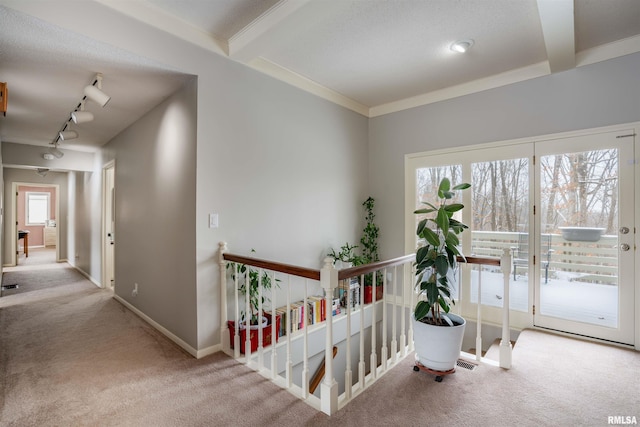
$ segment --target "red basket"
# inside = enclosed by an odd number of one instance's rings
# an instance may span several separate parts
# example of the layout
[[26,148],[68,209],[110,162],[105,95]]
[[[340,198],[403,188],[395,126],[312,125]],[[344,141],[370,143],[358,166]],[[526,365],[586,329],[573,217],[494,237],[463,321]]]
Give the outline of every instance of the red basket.
[[[267,325],[262,328],[263,347],[266,347],[272,344],[272,317],[270,313],[264,313],[264,317],[268,320]],[[257,351],[259,343],[259,330],[257,329],[250,329],[250,337],[251,353]],[[230,335],[230,343],[231,349],[234,349],[235,321],[230,320],[228,323],[228,328]],[[239,330],[240,342],[240,351],[243,355],[245,353],[246,331],[246,327]],[[281,316],[276,314],[275,341],[277,343],[279,338],[278,333],[280,326]]]

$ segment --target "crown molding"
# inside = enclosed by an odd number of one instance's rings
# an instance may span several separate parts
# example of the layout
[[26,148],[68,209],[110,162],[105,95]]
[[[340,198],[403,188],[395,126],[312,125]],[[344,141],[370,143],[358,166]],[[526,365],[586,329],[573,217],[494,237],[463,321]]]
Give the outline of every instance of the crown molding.
[[355,101],[312,80],[272,62],[264,58],[260,57],[249,62],[248,65],[258,71],[298,88],[315,95],[369,118],[369,107]]
[[371,108],[369,117],[375,117],[400,111],[433,103],[507,85],[547,75],[550,73],[548,62],[544,61],[527,67],[509,71],[470,82],[427,93],[413,97],[376,106]]

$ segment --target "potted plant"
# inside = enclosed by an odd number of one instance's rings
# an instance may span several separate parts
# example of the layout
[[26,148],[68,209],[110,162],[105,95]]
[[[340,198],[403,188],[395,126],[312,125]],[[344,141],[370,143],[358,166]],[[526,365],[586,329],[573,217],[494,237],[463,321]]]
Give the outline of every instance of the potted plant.
[[[366,223],[360,242],[362,249],[362,263],[367,264],[380,261],[378,250],[378,245],[377,241],[379,233],[379,228],[374,221],[375,216],[374,211],[375,200],[370,197],[363,202],[366,213],[365,219]],[[364,304],[373,302],[373,290],[374,286],[373,279],[373,273],[369,273],[364,276]],[[376,301],[380,301],[383,297],[383,276],[380,274],[376,274],[375,286],[376,292]]]
[[[232,268],[231,277],[235,284],[236,273],[238,276],[238,293],[249,299],[250,313],[241,312],[239,323],[240,347],[240,352],[245,354],[246,330],[246,315],[250,316],[250,334],[251,352],[257,351],[259,343],[259,329],[262,329],[263,346],[269,346],[272,342],[272,318],[271,313],[264,309],[265,305],[271,300],[267,295],[271,292],[274,282],[277,287],[280,279],[274,278],[273,280],[266,271],[262,271],[261,277],[258,270],[249,267],[241,263],[237,269],[235,264],[227,264],[227,268]],[[234,349],[235,321],[229,319],[228,324],[231,348]],[[280,315],[276,315],[276,332],[275,341],[278,342],[278,333],[280,326]],[[260,298],[262,302],[263,311],[260,313]],[[262,286],[262,298],[260,295],[260,286]]]
[[454,303],[451,284],[457,264],[457,257],[462,255],[459,248],[459,234],[469,227],[453,218],[454,213],[462,210],[464,205],[451,202],[457,191],[467,189],[471,185],[464,183],[452,187],[449,178],[443,178],[439,184],[436,205],[426,202],[422,202],[428,207],[414,211],[417,215],[428,215],[419,221],[416,232],[419,239],[419,247],[416,253],[416,286],[419,296],[413,315],[414,343],[418,362],[431,370],[444,372],[453,370],[460,353],[466,320],[450,312],[450,308]]
[[[337,252],[332,248],[330,253],[327,254],[327,256],[333,258],[337,269],[348,268],[364,264],[361,256],[355,254],[355,249],[359,247],[356,245],[352,246],[347,242],[341,247],[339,252]],[[342,264],[338,264],[339,261]]]

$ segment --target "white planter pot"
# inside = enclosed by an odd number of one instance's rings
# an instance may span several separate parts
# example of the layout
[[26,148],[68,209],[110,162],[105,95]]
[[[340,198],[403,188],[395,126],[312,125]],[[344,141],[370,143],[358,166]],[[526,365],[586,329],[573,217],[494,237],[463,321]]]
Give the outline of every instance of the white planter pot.
[[466,322],[464,318],[453,314],[447,314],[453,321],[462,324],[451,327],[447,326],[436,326],[423,323],[418,321],[412,316],[414,341],[416,358],[421,364],[430,369],[438,371],[448,371],[455,368],[456,362],[460,355]]

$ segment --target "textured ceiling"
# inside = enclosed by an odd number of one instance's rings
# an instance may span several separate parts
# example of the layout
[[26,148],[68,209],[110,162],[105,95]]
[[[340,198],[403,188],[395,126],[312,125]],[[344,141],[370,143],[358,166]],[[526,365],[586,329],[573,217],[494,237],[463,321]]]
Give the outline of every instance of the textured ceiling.
[[[121,14],[123,26],[148,25],[365,115],[371,117],[553,73],[640,51],[640,0],[201,0],[59,0],[54,4],[72,10],[73,19],[91,22],[92,16],[82,16],[88,5],[101,5]],[[0,138],[4,141],[42,145],[49,145],[82,96],[82,88],[91,82],[98,71],[104,75],[103,89],[113,98],[106,109],[87,102],[87,109],[97,116],[93,122],[75,127],[81,136],[68,145],[74,149],[90,150],[107,142],[193,77],[49,23],[46,8],[55,7],[47,1],[0,0],[0,47],[0,81],[10,82],[10,114],[0,120]],[[453,41],[468,38],[476,42],[466,55],[448,50]]]

